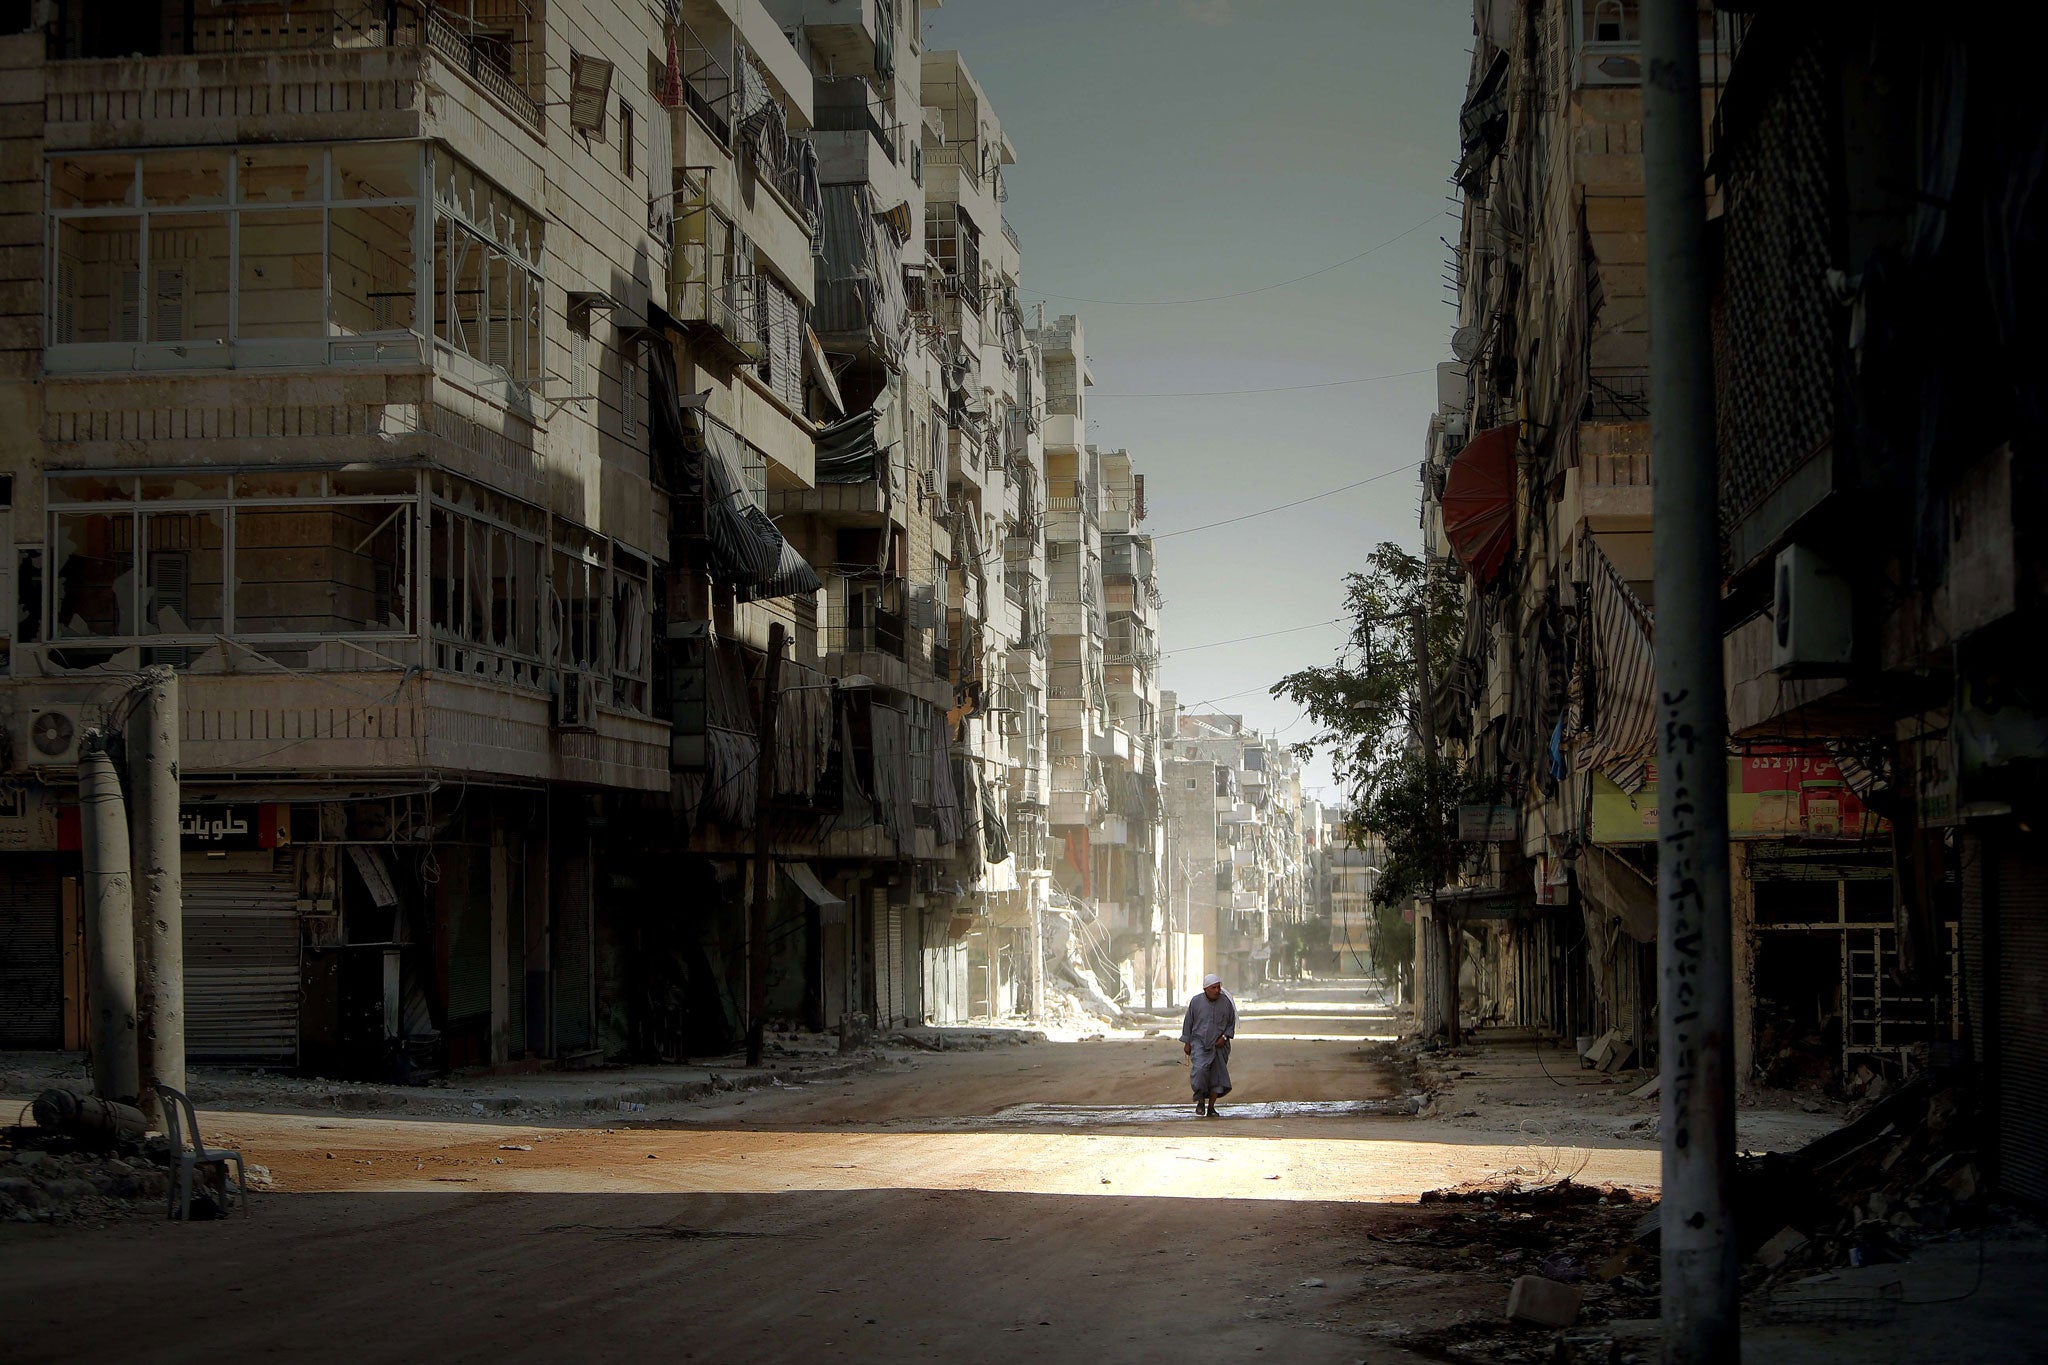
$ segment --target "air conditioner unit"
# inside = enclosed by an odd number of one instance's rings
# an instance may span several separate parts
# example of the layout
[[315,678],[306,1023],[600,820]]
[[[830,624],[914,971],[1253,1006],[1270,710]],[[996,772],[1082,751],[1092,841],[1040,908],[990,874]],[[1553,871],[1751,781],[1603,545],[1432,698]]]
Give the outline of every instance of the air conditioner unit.
[[1849,582],[1810,547],[1793,545],[1782,550],[1776,559],[1773,599],[1772,670],[1780,675],[1838,676],[1846,672],[1853,650],[1853,594]]
[[83,706],[72,704],[31,706],[27,710],[26,742],[21,751],[22,761],[28,766],[77,764],[80,742],[88,723]]
[[554,695],[553,727],[558,731],[576,733],[592,733],[596,727],[599,701],[603,679],[596,675],[584,673],[561,674],[558,689]]

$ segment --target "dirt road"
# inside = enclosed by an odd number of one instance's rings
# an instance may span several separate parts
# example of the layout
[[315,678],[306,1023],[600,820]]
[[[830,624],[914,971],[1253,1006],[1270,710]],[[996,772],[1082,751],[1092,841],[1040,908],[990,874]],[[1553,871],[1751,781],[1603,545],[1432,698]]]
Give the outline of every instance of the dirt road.
[[[1387,1113],[1398,1086],[1365,1041],[1391,1027],[1366,987],[1346,984],[1246,1007],[1224,1118],[1194,1119],[1178,1044],[1169,1036],[918,1054],[851,1082],[750,1092],[635,1126],[569,1128],[230,1112],[211,1121],[278,1181],[249,1218],[179,1227],[147,1221],[88,1230],[0,1229],[0,1309],[9,1360],[59,1360],[140,1347],[144,1358],[553,1359],[593,1356],[748,1361],[818,1356],[863,1360],[1244,1360],[1260,1354],[1307,1362],[1417,1359],[1397,1339],[1433,1315],[1391,1326],[1377,1307],[1391,1292],[1455,1314],[1474,1290],[1369,1241],[1400,1225],[1421,1190],[1508,1172],[1554,1169],[1557,1153]],[[1654,1183],[1655,1149],[1616,1143],[1575,1153],[1581,1179]]]

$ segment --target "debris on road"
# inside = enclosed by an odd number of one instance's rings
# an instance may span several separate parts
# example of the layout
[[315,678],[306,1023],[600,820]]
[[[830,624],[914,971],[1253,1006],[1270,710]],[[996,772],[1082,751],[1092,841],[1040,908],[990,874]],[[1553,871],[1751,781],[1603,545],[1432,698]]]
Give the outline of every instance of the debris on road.
[[1511,1287],[1505,1315],[1512,1321],[1527,1326],[1564,1329],[1577,1321],[1585,1294],[1583,1286],[1565,1284],[1536,1275],[1523,1275],[1516,1278]]

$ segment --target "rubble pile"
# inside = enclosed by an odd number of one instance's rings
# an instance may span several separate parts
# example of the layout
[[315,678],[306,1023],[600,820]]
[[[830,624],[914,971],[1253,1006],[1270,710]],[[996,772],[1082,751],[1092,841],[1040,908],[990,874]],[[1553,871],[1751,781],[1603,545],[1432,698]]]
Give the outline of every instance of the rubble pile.
[[33,1126],[0,1128],[0,1222],[87,1223],[150,1214],[163,1217],[168,1193],[167,1148],[161,1137],[147,1142],[123,1141],[106,1150],[94,1150],[66,1137],[51,1135]]
[[[1454,1321],[1401,1334],[1404,1348],[1444,1359],[1503,1363],[1551,1361],[1557,1328],[1655,1316],[1658,1287],[1652,1259],[1628,1249],[1647,1198],[1623,1187],[1582,1184],[1563,1179],[1535,1184],[1512,1180],[1480,1183],[1424,1192],[1414,1218],[1368,1237],[1374,1249],[1422,1271],[1487,1277],[1498,1282],[1498,1304],[1490,1314],[1468,1313]],[[1561,1322],[1546,1316],[1562,1304],[1570,1307]]]
[[1764,1279],[1777,1280],[1798,1271],[1884,1263],[1903,1259],[1913,1244],[1981,1224],[1988,1211],[1974,1149],[1968,1093],[1946,1073],[1924,1073],[1880,1099],[1853,1121],[1793,1152],[1745,1159],[1738,1176],[1738,1221],[1744,1249]]

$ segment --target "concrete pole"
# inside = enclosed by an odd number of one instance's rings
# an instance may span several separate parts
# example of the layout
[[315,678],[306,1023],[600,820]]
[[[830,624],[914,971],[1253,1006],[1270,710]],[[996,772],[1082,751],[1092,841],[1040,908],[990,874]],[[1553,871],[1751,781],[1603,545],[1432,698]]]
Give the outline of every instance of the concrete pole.
[[[1411,650],[1417,685],[1416,725],[1425,763],[1425,817],[1434,823],[1437,815],[1435,769],[1437,750],[1433,710],[1433,686],[1428,648],[1426,603],[1419,599],[1408,615],[1411,631]],[[1455,958],[1458,933],[1446,920],[1438,902],[1436,878],[1432,862],[1428,891],[1431,930],[1438,938],[1444,968],[1444,986],[1436,995],[1441,1027],[1452,1046],[1459,1044],[1458,971]]]
[[132,806],[130,810],[135,901],[134,930],[137,944],[141,1106],[156,1127],[163,1119],[152,1086],[162,1084],[182,1091],[186,1088],[180,831],[179,686],[174,671],[159,665],[144,671],[125,732]]
[[107,734],[91,730],[82,740],[80,764],[81,824],[89,984],[92,1007],[89,1038],[95,1094],[101,1098],[134,1104],[140,1089],[136,996],[135,927],[126,805],[115,764],[106,749]]
[[748,967],[746,1065],[759,1068],[764,1056],[768,974],[769,902],[773,872],[770,849],[769,813],[773,790],[777,718],[779,710],[778,680],[786,638],[783,623],[772,623],[761,688],[755,824],[754,883],[746,935],[746,958]]
[[1651,362],[1650,376],[1659,759],[1660,1041],[1662,1073],[1662,1340],[1666,1365],[1719,1365],[1739,1357],[1739,1265],[1731,1198],[1735,1162],[1732,958],[1726,794],[1727,745],[1719,591],[1714,385],[1696,0],[1646,0],[1641,9],[1645,79],[1642,89]]

